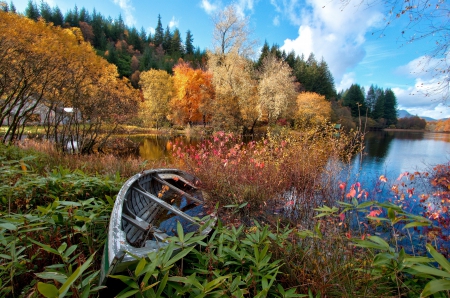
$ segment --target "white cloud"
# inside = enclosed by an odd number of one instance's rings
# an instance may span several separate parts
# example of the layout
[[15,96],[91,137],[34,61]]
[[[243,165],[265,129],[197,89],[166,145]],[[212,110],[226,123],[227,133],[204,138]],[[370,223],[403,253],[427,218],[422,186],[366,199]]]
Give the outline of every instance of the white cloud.
[[125,23],[129,26],[134,26],[136,25],[136,21],[133,15],[133,11],[136,9],[132,6],[131,1],[132,0],[114,0],[114,3],[120,7],[124,13],[125,17]]
[[201,3],[201,8],[203,8],[207,14],[211,15],[212,14],[218,9],[218,5],[210,2],[209,0],[202,0]]
[[328,64],[330,69],[336,81],[341,81],[345,73],[362,61],[366,54],[364,46],[365,38],[365,34],[372,29],[378,27],[383,16],[375,6],[370,9],[365,9],[359,6],[353,6],[349,5],[342,10],[340,1],[318,0],[306,0],[305,5],[298,0],[282,1],[271,0],[273,7],[282,11],[292,24],[299,26],[298,37],[294,39],[286,39],[282,48],[287,52],[293,50],[299,55],[304,54],[307,58],[312,51],[318,60],[323,57]]
[[174,16],[173,16],[170,22],[169,23],[169,28],[171,28],[178,27],[179,23],[179,20],[176,20]]
[[255,3],[259,1],[260,0],[238,0],[238,1],[233,3],[232,5],[234,5],[236,9],[236,12],[239,17],[244,18],[246,17],[246,12],[251,13],[249,14],[253,13]]
[[279,16],[278,14],[273,20],[273,25],[275,26],[279,26],[280,25],[280,21]]
[[413,86],[391,88],[396,94],[399,107],[406,109],[413,114],[417,114],[421,116],[429,116],[435,118],[449,117],[450,109],[446,104],[449,94],[449,86],[450,78],[448,73],[442,71],[448,68],[448,64],[450,55],[449,53],[447,60],[426,56],[419,57],[411,61],[407,64],[399,67],[395,70],[397,74],[414,78],[415,82]]
[[336,89],[338,93],[339,92],[342,90],[344,90],[344,91],[350,87],[351,85],[355,83],[355,73],[353,72],[349,72],[351,73],[345,73],[342,77],[341,81],[336,85]]
[[[243,18],[246,16],[246,11],[254,12],[254,8],[255,4],[260,0],[238,0],[233,2],[232,1],[231,5],[234,5],[236,9],[237,15]],[[207,14],[212,15],[218,10],[224,7],[224,4],[219,0],[214,1],[212,0],[202,0],[200,6],[203,10],[204,9]]]
[[147,30],[147,32],[151,33],[153,36],[155,33],[155,28],[153,27],[148,27]]

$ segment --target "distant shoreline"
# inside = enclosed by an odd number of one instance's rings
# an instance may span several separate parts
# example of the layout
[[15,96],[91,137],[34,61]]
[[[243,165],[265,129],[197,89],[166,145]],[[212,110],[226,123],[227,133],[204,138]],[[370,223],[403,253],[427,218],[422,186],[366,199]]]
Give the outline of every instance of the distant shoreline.
[[420,132],[427,132],[427,130],[421,129],[406,129],[390,128],[386,128],[382,130],[387,131],[403,131]]
[[439,133],[443,133],[447,134],[450,133],[450,132],[446,131],[432,131],[428,130],[410,129],[404,129],[390,128],[386,128],[382,130],[385,131],[400,131],[417,132],[422,132]]

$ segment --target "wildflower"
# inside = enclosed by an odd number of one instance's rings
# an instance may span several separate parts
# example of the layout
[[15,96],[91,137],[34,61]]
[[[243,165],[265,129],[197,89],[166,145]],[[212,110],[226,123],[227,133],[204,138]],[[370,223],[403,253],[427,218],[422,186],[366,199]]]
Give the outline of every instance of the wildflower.
[[387,178],[383,175],[382,174],[379,178],[380,181],[383,182],[387,182]]

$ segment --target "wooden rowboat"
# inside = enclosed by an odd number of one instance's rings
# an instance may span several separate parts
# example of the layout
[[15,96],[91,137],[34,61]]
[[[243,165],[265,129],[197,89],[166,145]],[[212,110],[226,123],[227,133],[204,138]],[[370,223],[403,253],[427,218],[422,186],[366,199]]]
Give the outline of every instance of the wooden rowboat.
[[128,253],[144,258],[149,252],[157,250],[168,245],[165,239],[176,234],[177,221],[181,223],[185,233],[196,231],[201,235],[209,234],[215,223],[215,217],[208,226],[200,230],[199,218],[203,218],[208,215],[204,203],[206,195],[199,187],[199,180],[194,176],[178,169],[157,169],[142,172],[130,178],[122,187],[118,194],[110,219],[108,237],[105,247],[102,260],[102,267],[100,273],[100,285],[106,284],[107,276],[124,271],[130,266],[137,263],[137,260]]

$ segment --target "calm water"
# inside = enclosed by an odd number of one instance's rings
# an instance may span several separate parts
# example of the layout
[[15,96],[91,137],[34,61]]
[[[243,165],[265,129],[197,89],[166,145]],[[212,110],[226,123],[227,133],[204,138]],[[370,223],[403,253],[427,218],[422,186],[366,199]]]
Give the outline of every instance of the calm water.
[[[383,175],[396,178],[401,173],[408,171],[424,171],[437,164],[446,163],[450,161],[450,134],[422,132],[398,131],[377,131],[366,134],[364,151],[362,159],[360,155],[354,157],[352,164],[352,171],[353,175],[361,179]],[[139,155],[143,158],[149,160],[157,160],[170,157],[173,142],[182,142],[186,144],[196,145],[201,141],[197,138],[192,138],[185,136],[167,137],[169,136],[152,136],[140,138]]]
[[352,176],[363,181],[369,181],[381,175],[395,179],[403,172],[426,171],[436,164],[443,164],[450,161],[450,134],[424,132],[398,131],[377,131],[375,132],[369,132],[366,136],[363,156],[356,156],[353,160]]

